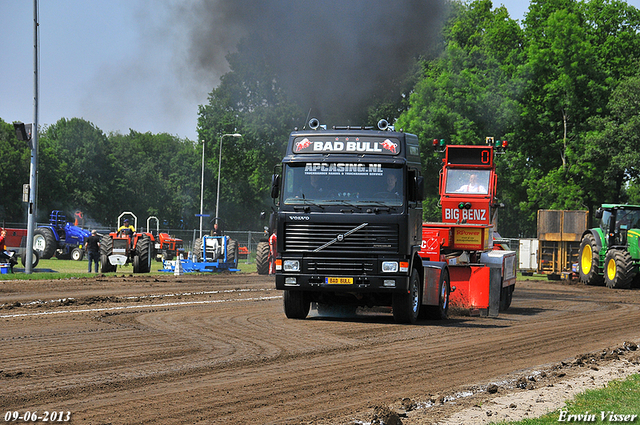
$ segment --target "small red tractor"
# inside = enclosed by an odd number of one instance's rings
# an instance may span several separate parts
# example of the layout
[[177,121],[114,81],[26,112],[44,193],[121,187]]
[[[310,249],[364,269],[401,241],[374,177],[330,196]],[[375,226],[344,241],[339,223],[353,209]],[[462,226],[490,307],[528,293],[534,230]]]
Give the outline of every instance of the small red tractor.
[[[140,233],[121,227],[118,231],[102,236],[100,244],[100,253],[101,273],[115,272],[118,265],[123,266],[132,262],[134,273],[146,273],[150,272],[151,266],[151,260],[154,255],[154,247],[151,233]],[[117,228],[119,228],[123,216],[128,215],[132,216],[134,220],[134,229],[137,229],[137,218],[132,212],[124,212],[118,217]]]
[[[183,240],[178,238],[174,238],[169,233],[160,232],[159,227],[159,222],[158,218],[154,216],[150,216],[147,220],[147,233],[151,238],[154,245],[154,256],[157,262],[166,260],[170,261],[182,254],[184,255]],[[150,232],[150,221],[155,219],[156,225],[156,232]]]

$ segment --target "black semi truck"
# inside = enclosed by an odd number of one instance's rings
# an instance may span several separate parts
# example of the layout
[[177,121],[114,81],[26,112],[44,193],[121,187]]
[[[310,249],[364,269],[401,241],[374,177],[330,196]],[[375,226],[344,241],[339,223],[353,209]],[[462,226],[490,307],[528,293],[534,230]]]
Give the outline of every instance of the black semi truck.
[[307,317],[312,302],[320,308],[355,309],[359,306],[392,306],[395,322],[414,323],[419,316],[446,318],[450,288],[446,263],[425,261],[419,255],[422,239],[422,204],[424,180],[422,176],[418,138],[412,134],[393,131],[384,120],[378,123],[378,130],[371,127],[338,127],[328,130],[313,119],[309,122],[310,130],[291,132],[286,152],[279,169],[274,175],[271,194],[276,204],[273,225],[277,241],[275,264],[276,288],[284,291],[284,309],[287,317],[301,319]]

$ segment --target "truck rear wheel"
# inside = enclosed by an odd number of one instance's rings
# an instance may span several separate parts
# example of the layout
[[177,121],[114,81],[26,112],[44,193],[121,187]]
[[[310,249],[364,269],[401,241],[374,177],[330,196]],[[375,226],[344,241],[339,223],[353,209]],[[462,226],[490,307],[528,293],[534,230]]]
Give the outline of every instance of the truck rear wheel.
[[629,252],[616,249],[610,249],[605,258],[605,268],[604,279],[606,286],[610,288],[625,289],[629,288],[635,276],[634,268],[634,264]]
[[580,281],[588,285],[597,285],[601,286],[603,283],[603,279],[598,270],[599,258],[599,253],[594,236],[591,233],[584,236],[580,245],[579,256],[579,273]]
[[33,249],[39,252],[40,258],[44,259],[48,259],[52,258],[56,251],[57,247],[57,242],[54,234],[51,229],[46,227],[34,229],[33,245]]
[[310,307],[310,302],[305,292],[300,291],[284,290],[283,303],[286,317],[292,319],[305,319],[309,313]]
[[257,270],[258,274],[263,275],[267,275],[269,272],[269,256],[270,252],[269,243],[264,241],[258,243],[256,251],[256,262]]
[[413,324],[417,321],[419,313],[421,300],[420,293],[420,280],[419,275],[416,269],[413,269],[409,280],[409,287],[407,291],[399,292],[394,293],[392,299],[392,307],[394,320],[398,323],[408,323]]
[[420,306],[420,318],[426,318],[434,320],[444,320],[448,318],[448,312],[450,296],[450,281],[448,272],[446,269],[441,273],[439,285],[439,304],[436,306],[429,305],[429,306]]

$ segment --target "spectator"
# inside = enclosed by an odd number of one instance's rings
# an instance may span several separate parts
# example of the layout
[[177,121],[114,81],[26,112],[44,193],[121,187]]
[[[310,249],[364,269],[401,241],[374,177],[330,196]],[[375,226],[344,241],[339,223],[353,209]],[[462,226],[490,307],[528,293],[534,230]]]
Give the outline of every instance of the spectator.
[[95,265],[95,272],[98,273],[100,249],[100,238],[97,234],[95,229],[91,231],[91,235],[88,239],[87,237],[86,246],[88,258],[88,273],[91,273],[91,269],[92,261]]

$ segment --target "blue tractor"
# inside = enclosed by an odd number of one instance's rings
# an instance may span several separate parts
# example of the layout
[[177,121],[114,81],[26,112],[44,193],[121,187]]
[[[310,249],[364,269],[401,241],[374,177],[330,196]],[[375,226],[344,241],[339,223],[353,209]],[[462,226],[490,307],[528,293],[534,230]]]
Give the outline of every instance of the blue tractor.
[[57,258],[66,259],[70,258],[77,261],[83,260],[84,254],[84,248],[86,240],[90,235],[89,231],[67,222],[65,214],[61,211],[55,210],[51,212],[48,225],[38,227],[34,232],[33,248],[39,253],[41,259],[49,259],[55,255]]

